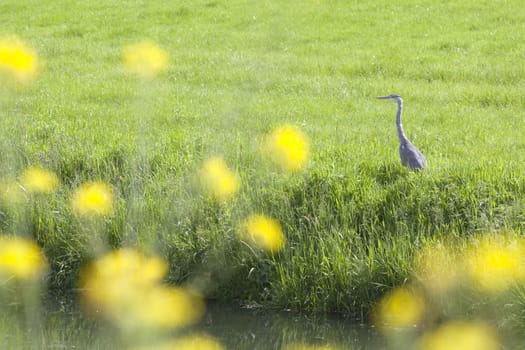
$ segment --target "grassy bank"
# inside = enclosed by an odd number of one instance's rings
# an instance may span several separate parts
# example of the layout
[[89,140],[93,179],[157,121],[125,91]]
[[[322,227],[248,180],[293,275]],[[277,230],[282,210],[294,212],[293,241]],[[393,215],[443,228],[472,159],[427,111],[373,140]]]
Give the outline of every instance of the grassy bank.
[[[4,232],[15,232],[33,237],[43,248],[51,265],[48,286],[55,295],[77,289],[78,271],[93,255],[85,223],[71,212],[70,194],[84,181],[101,180],[112,185],[116,198],[115,212],[96,224],[112,247],[133,246],[167,257],[170,267],[167,279],[172,283],[191,282],[202,287],[207,297],[223,301],[311,311],[335,311],[366,318],[378,297],[412,277],[414,256],[426,245],[436,241],[455,241],[460,245],[487,232],[508,232],[521,237],[524,222],[525,166],[522,116],[525,104],[522,94],[525,76],[523,14],[520,1],[495,1],[370,3],[328,1],[276,2],[210,2],[146,3],[97,2],[3,1],[0,5],[0,34],[16,34],[32,45],[43,62],[39,77],[27,90],[6,94],[2,102],[3,143],[9,151],[2,154],[4,177],[17,177],[26,166],[37,165],[54,170],[63,186],[51,196],[32,196],[22,215],[13,213],[5,202],[0,223]],[[266,166],[257,148],[264,134],[280,124],[295,124],[309,136],[312,156],[305,171],[289,176]],[[240,193],[229,203],[215,203],[195,188],[194,177],[203,159],[221,154],[242,179]],[[171,61],[163,78],[143,82],[127,74],[121,66],[122,47],[145,38],[152,39],[168,52]],[[285,231],[286,247],[275,256],[252,249],[239,240],[236,232],[240,221],[254,212],[276,217]],[[405,98],[404,124],[407,135],[427,157],[428,170],[415,174],[399,165],[394,125],[395,105],[375,100],[375,96],[397,93]]]

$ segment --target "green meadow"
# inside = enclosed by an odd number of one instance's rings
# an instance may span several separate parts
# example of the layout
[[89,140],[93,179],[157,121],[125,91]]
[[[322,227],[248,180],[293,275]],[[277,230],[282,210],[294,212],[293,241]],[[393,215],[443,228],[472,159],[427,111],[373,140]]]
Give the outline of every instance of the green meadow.
[[[431,242],[452,242],[460,248],[486,234],[503,234],[520,238],[525,224],[525,122],[525,14],[521,0],[473,1],[234,1],[0,1],[0,36],[16,34],[37,52],[42,69],[30,87],[17,91],[4,89],[0,107],[3,177],[18,176],[27,166],[42,166],[58,174],[62,187],[50,196],[33,196],[23,212],[12,213],[7,203],[0,203],[0,225],[3,232],[23,234],[36,240],[49,259],[50,271],[46,279],[47,298],[55,301],[76,295],[80,268],[94,257],[86,234],[96,229],[110,247],[132,247],[167,258],[170,268],[166,279],[172,284],[189,283],[198,286],[209,300],[255,308],[309,312],[336,312],[367,322],[376,303],[385,293],[412,280],[416,254]],[[258,149],[264,134],[285,123],[296,126],[308,136],[311,150],[308,165],[302,172],[287,175],[267,165]],[[116,196],[115,212],[91,227],[74,215],[70,203],[71,193],[83,182],[98,180],[111,184]],[[232,201],[217,203],[206,196],[195,186],[195,175],[202,161],[219,154],[241,178],[241,190]],[[153,40],[170,55],[166,74],[148,82],[128,74],[122,66],[122,47],[146,39]],[[281,223],[287,240],[284,249],[274,255],[250,248],[238,238],[237,229],[243,218],[254,213],[272,216]],[[403,168],[399,159],[395,122],[396,104],[375,99],[395,92],[404,98],[403,124],[407,135],[426,157],[429,168],[416,173]],[[512,303],[504,323],[522,326],[525,289],[518,285],[512,290]],[[474,315],[475,304],[466,309]]]

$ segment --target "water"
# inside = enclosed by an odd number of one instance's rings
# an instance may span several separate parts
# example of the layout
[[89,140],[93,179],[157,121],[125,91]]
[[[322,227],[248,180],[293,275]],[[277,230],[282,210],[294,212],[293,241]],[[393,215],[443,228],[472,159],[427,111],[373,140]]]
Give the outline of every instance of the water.
[[381,349],[380,339],[371,327],[358,324],[350,320],[332,315],[326,315],[311,317],[289,312],[266,312],[246,310],[221,306],[210,307],[210,312],[201,326],[202,329],[218,338],[229,349],[281,349],[291,344],[298,344],[322,346],[330,346],[337,349]]
[[[289,312],[267,312],[214,305],[208,305],[208,311],[201,323],[180,333],[163,335],[166,339],[188,334],[207,334],[218,340],[225,349],[253,350],[262,349],[285,349],[294,345],[316,346],[320,347],[325,346],[331,349],[382,349],[381,338],[376,335],[373,329],[333,315],[324,315],[313,318]],[[114,349],[129,348],[128,337],[109,325],[89,318],[79,311],[50,311],[41,313],[41,317],[28,323],[23,315],[3,312],[0,316],[0,349]],[[157,337],[153,341],[149,339],[147,344],[155,344]]]

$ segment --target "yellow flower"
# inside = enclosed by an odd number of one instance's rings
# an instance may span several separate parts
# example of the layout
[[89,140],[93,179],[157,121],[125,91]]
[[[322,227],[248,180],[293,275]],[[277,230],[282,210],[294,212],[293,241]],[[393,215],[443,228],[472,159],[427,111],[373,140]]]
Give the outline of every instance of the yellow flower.
[[215,198],[219,200],[226,200],[234,196],[238,191],[240,187],[240,181],[238,176],[228,168],[224,160],[220,157],[214,157],[205,161],[199,171],[199,177],[200,183],[204,190],[211,194]]
[[106,215],[111,213],[113,209],[113,196],[111,188],[107,184],[99,182],[89,182],[91,183],[86,183],[80,186],[75,192],[72,199],[72,204],[74,211],[78,214],[83,216],[98,215]]
[[374,311],[374,323],[380,327],[384,331],[396,330],[394,328],[405,328],[414,326],[421,322],[423,318],[425,309],[425,302],[423,297],[417,290],[404,287],[401,287],[393,290],[380,300]]
[[120,302],[127,303],[126,297],[130,293],[134,293],[139,290],[148,289],[150,286],[158,284],[167,271],[167,265],[163,260],[156,258],[147,258],[135,251],[130,249],[122,249],[112,252],[91,263],[88,267],[84,269],[81,278],[81,282],[86,289],[85,292],[86,300],[91,304],[111,307],[120,305]]
[[517,281],[523,281],[525,278],[525,269],[524,264],[525,250],[522,242],[515,240],[509,242],[489,238],[485,238],[478,246],[473,246],[467,254],[466,259],[467,268],[470,275],[474,282],[481,288],[489,292],[496,293],[504,291]]
[[83,291],[82,300],[88,310],[96,310],[118,326],[126,329],[149,328],[165,329],[190,325],[198,321],[204,312],[204,304],[201,296],[184,288],[163,286],[161,281],[167,271],[167,265],[165,261],[156,257],[147,258],[133,249],[121,249],[103,256],[89,265],[82,271],[80,282]]
[[492,328],[486,325],[477,323],[469,323],[461,321],[454,321],[439,327],[434,331],[423,336],[420,345],[420,350],[448,350],[452,349],[463,350],[496,350],[501,348],[497,334]]
[[204,303],[200,295],[194,294],[185,288],[173,287],[168,287],[159,285],[144,290],[140,298],[135,300],[135,305],[128,309],[128,313],[132,321],[140,325],[149,325],[158,328],[167,329],[171,328],[184,327],[195,323],[199,321],[204,312]]
[[283,248],[285,240],[281,226],[276,220],[263,215],[252,215],[245,220],[242,224],[241,231],[241,238],[251,244],[273,253],[278,251]]
[[123,51],[123,63],[127,70],[141,78],[150,79],[154,78],[162,73],[166,70],[168,63],[168,56],[166,52],[151,41],[145,41],[126,46]]
[[29,47],[18,38],[14,36],[10,36],[6,37],[0,38],[0,73],[3,73],[13,78],[21,84],[25,84],[32,80],[36,74],[38,67],[37,56]]
[[92,263],[89,268],[91,277],[95,277],[94,281],[108,281],[120,278],[124,279],[128,283],[134,283],[138,287],[145,285],[151,285],[160,282],[163,277],[167,272],[168,267],[165,261],[157,257],[146,257],[134,250],[130,249],[120,249],[105,255]]
[[186,335],[181,337],[177,339],[173,339],[156,344],[142,347],[138,348],[131,348],[134,350],[171,350],[175,349],[180,350],[223,350],[224,348],[220,342],[213,337],[204,333],[200,333],[202,334]]
[[22,184],[29,192],[44,193],[48,193],[53,191],[57,189],[59,182],[58,177],[51,171],[36,167],[30,167],[25,170],[22,175]]
[[172,349],[187,350],[223,350],[224,348],[220,342],[214,338],[208,335],[204,334],[200,334],[196,335],[191,335],[183,337],[175,341]]
[[290,125],[286,125],[273,130],[270,134],[266,136],[265,141],[263,146],[263,150],[275,164],[285,171],[290,172],[296,172],[302,170],[306,166],[309,156],[309,142],[305,134],[304,134],[296,127]]
[[6,236],[0,238],[0,276],[8,278],[14,277],[23,280],[27,280],[40,278],[47,271],[47,262],[39,247],[31,241],[26,239],[15,237],[4,237]]

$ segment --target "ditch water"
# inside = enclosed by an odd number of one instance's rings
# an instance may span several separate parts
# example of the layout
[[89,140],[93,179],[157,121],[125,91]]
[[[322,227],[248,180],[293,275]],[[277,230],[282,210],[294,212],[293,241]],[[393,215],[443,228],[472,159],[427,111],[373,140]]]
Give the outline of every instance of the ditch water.
[[378,337],[374,330],[367,326],[358,324],[351,320],[342,318],[335,315],[322,315],[314,318],[287,312],[272,313],[221,307],[212,307],[207,319],[201,326],[203,330],[219,339],[227,349],[284,349],[288,346],[297,345],[325,347],[336,349],[380,349],[381,345]]
[[[324,315],[313,318],[289,312],[266,312],[214,305],[208,305],[208,311],[201,323],[183,333],[196,334],[207,334],[220,342],[224,349],[254,350],[283,349],[383,349],[384,345],[372,328],[332,315]],[[126,336],[121,336],[117,330],[87,317],[79,312],[56,312],[42,313],[38,328],[20,319],[24,317],[13,318],[4,313],[0,317],[0,349],[128,349],[130,344],[126,342]],[[147,349],[161,349],[154,346]]]

